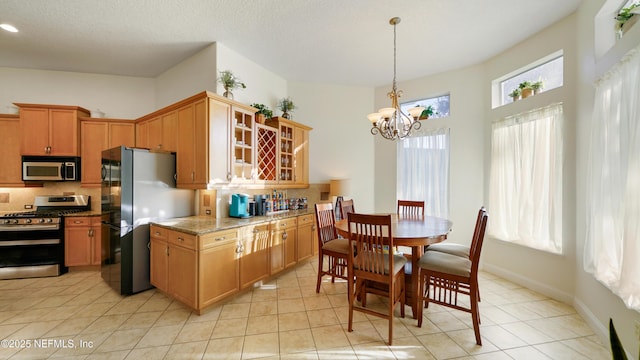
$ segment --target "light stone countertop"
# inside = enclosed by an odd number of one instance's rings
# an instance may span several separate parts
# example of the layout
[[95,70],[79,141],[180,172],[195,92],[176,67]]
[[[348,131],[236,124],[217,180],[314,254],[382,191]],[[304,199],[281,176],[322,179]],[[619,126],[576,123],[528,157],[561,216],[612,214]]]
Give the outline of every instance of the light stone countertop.
[[150,224],[178,231],[195,235],[201,235],[217,231],[258,224],[266,222],[309,214],[313,214],[313,209],[306,209],[304,210],[291,210],[287,212],[266,216],[257,216],[246,218],[221,218],[217,219],[210,216],[192,216],[151,222]]

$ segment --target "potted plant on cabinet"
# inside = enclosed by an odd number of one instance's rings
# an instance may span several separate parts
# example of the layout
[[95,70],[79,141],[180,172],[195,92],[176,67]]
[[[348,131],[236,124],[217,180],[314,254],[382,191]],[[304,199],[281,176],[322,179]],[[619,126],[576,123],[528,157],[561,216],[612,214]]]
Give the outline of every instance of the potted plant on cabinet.
[[290,97],[286,97],[286,98],[281,99],[278,104],[278,108],[283,112],[282,117],[286,119],[290,119],[291,115],[290,116],[289,111],[293,111],[296,107]]
[[273,112],[266,105],[257,103],[254,103],[250,105],[258,110],[255,114],[256,118],[256,122],[261,123],[259,124],[264,124],[265,120],[270,118],[273,116]]
[[519,84],[520,94],[522,99],[526,98],[532,95],[533,95],[533,89],[530,81],[524,81]]
[[223,96],[230,99],[233,99],[233,93],[230,91],[239,88],[246,88],[246,85],[229,70],[220,71],[220,76],[218,80],[223,86],[225,90]]
[[516,100],[520,99],[521,92],[519,88],[517,88],[512,91],[512,92],[507,95],[510,97],[511,97],[513,102],[518,101]]

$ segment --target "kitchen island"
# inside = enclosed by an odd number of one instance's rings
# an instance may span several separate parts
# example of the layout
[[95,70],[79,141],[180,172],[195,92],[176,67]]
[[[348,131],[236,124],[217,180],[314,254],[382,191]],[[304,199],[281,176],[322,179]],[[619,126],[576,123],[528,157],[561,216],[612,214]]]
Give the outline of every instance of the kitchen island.
[[208,307],[287,269],[317,253],[317,246],[314,215],[312,209],[290,211],[267,216],[259,216],[241,219],[233,218],[215,218],[208,216],[195,216],[171,219],[150,223],[150,248],[151,254],[150,273],[151,283],[166,294],[184,303],[199,314]]

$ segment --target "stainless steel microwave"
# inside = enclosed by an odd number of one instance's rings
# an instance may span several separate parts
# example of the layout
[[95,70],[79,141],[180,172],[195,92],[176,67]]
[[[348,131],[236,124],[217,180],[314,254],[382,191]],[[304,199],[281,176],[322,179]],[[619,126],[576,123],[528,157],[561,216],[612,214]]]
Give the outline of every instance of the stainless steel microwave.
[[80,181],[80,158],[76,157],[39,156],[22,156],[22,177],[23,181]]

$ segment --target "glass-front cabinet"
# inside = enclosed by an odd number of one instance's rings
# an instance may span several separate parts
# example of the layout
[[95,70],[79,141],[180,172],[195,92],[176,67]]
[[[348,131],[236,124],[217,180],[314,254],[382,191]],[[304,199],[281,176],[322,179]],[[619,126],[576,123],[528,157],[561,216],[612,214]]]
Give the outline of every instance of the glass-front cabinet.
[[254,178],[254,142],[253,129],[254,115],[246,110],[240,109],[232,106],[232,131],[231,147],[233,156],[231,164],[232,181],[241,182],[253,182]]

